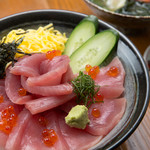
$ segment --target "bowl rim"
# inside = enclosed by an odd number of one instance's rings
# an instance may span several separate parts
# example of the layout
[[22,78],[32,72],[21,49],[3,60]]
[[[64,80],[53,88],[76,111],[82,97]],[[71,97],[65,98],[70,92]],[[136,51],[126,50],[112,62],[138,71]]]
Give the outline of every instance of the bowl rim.
[[145,15],[147,16],[137,16],[139,15],[136,16],[124,14],[119,13],[108,10],[94,3],[90,0],[83,0],[90,5],[91,5],[97,9],[99,9],[99,10],[109,14],[111,15],[115,15],[115,16],[127,18],[140,19],[150,19],[150,16]]
[[[109,149],[113,149],[117,147],[127,139],[136,129],[141,122],[145,114],[148,107],[149,101],[149,97],[150,85],[148,69],[144,60],[142,56],[136,47],[129,39],[129,38],[114,27],[111,25],[99,19],[98,22],[103,25],[109,28],[116,30],[119,34],[121,39],[125,40],[130,46],[136,54],[139,59],[140,59],[143,70],[145,74],[146,82],[146,91],[145,101],[142,109],[140,114],[135,122],[132,126],[126,133],[123,137],[122,137],[116,142],[109,147]],[[66,10],[50,9],[40,9],[38,10],[32,10],[18,13],[14,14],[1,18],[0,19],[0,24],[2,21],[6,21],[12,18],[17,18],[15,17],[22,16],[31,15],[39,13],[39,14],[46,13],[63,13],[77,15],[83,18],[88,15],[82,13],[71,11]]]

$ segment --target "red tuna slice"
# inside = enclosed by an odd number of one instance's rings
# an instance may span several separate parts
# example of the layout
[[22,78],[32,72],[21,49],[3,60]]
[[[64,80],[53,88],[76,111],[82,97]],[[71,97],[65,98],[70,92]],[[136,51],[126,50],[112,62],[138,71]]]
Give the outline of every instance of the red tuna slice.
[[36,76],[40,74],[39,72],[39,68],[41,61],[45,60],[46,58],[45,54],[34,54],[31,56],[24,56],[23,58],[19,59],[19,61],[15,63],[14,67],[11,68],[11,73],[15,74],[16,75],[23,75],[28,77],[29,76]]
[[33,94],[35,94],[45,96],[51,96],[66,95],[71,94],[73,90],[73,86],[72,88],[71,84],[67,83],[59,84],[60,85],[46,86],[29,86],[26,81],[27,79],[26,77],[22,76],[21,77],[21,83],[24,88],[29,92]]
[[[104,97],[109,98],[115,98],[120,96],[124,90],[123,85],[124,84],[125,72],[121,62],[118,57],[115,57],[109,65],[105,67],[103,67],[100,69],[100,73],[97,76],[95,80],[95,83],[99,85],[100,85],[100,90],[102,90],[104,95]],[[114,66],[117,67],[119,72],[119,75],[115,77],[114,77],[107,75],[107,71],[112,67]],[[109,93],[105,91],[107,91],[107,87],[109,91],[110,92],[108,96],[106,95]],[[117,92],[118,90],[118,94]]]
[[[6,98],[4,98],[4,102],[0,104],[0,119],[1,117],[1,111],[2,111],[8,107],[10,105],[14,106],[15,112],[17,114],[21,113],[19,112],[22,111],[22,107],[18,106],[19,105],[14,105],[11,101]],[[5,146],[8,138],[8,135],[3,132],[0,130],[0,149],[4,149]],[[0,86],[0,94],[2,90]]]
[[[104,136],[108,134],[118,123],[122,117],[125,111],[126,105],[126,99],[124,98],[120,98],[118,99],[104,99],[104,103],[100,103],[92,104],[92,105],[89,109],[89,114],[90,124],[86,126],[86,131],[94,135],[100,135]],[[96,118],[91,114],[94,107],[100,111],[100,117]]]
[[[43,126],[39,124],[38,117],[39,119],[40,115],[34,115],[34,116],[32,115],[30,120],[27,125],[24,132],[24,136],[23,137],[20,145],[20,149],[18,150],[55,150],[55,148],[53,146],[51,147],[46,146],[43,142],[42,139],[42,132],[46,127]],[[51,121],[53,121],[52,119]]]
[[1,111],[7,107],[7,106],[12,104],[8,97],[7,96],[5,91],[5,87],[4,86],[0,86],[0,95],[4,96],[3,97],[3,101],[4,102],[0,103],[0,111]]
[[69,113],[69,112],[72,108],[73,107],[77,105],[77,104],[75,100],[75,98],[73,98],[73,99],[65,103],[59,107],[60,109],[67,113]]
[[[109,85],[115,86],[113,85],[119,85],[123,86],[124,82],[125,72],[121,62],[118,57],[115,57],[109,65],[105,67],[100,68],[100,71],[96,77],[95,82],[101,86],[106,85],[104,86]],[[119,72],[119,75],[115,77],[107,75],[107,71],[112,67],[114,66],[117,67]]]
[[94,136],[90,134],[83,130],[78,129],[69,127],[65,122],[65,116],[62,111],[62,113],[59,116],[59,123],[62,134],[67,143],[69,147],[69,150],[86,150],[97,144],[102,138],[102,136]]
[[63,74],[62,78],[61,83],[70,82],[74,77],[72,70],[70,66],[69,65],[67,71]]
[[28,112],[30,111],[24,110],[19,114],[17,121],[17,124],[13,129],[11,133],[10,133],[6,143],[5,149],[8,150],[20,150],[20,147],[21,141],[24,135],[24,132],[28,122],[29,122],[31,118],[31,114]]
[[5,81],[6,80],[2,79],[0,81],[0,86],[5,86]]
[[106,86],[108,85],[104,86],[101,86],[100,89],[100,93],[105,97],[103,98],[109,99],[113,99],[119,97],[124,91],[124,87],[122,86],[115,86],[115,84],[112,88],[112,86]]
[[55,149],[58,150],[69,150],[68,144],[66,142],[61,132],[58,119],[59,115],[58,111],[57,113],[58,110],[54,110],[56,111],[49,111],[45,113],[45,117],[48,122],[47,123],[47,129],[50,129],[48,130],[52,129],[54,130],[58,138],[58,139],[54,145]]
[[21,81],[20,76],[14,75],[9,72],[9,70],[8,68],[6,72],[5,87],[6,93],[9,98],[13,103],[18,104],[23,104],[28,101],[31,100],[32,100],[32,96],[31,95],[21,96],[18,94],[18,89],[21,88],[22,88],[21,83]]
[[30,101],[25,104],[25,107],[33,114],[35,114],[46,111],[47,110],[54,108],[63,104],[70,100],[74,97],[74,94],[69,94],[71,95],[62,96],[46,97],[40,98]]
[[[58,56],[53,58],[52,61],[47,60],[43,63],[41,64],[41,68],[49,68],[47,69],[49,70],[45,69],[41,71],[45,73],[44,74],[40,74],[39,76],[32,77],[29,77],[27,80],[27,84],[30,86],[40,86],[55,85],[60,84],[61,79],[63,74],[67,71],[69,64],[70,60],[68,56],[64,55],[60,56]],[[48,62],[51,64],[51,65],[48,64]],[[50,65],[52,67],[49,67]]]

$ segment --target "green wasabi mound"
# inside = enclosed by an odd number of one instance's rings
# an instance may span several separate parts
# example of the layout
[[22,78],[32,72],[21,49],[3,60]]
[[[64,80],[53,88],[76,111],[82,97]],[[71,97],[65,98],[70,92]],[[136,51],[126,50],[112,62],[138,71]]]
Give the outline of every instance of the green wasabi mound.
[[89,120],[88,115],[88,108],[86,106],[82,105],[75,105],[77,106],[73,107],[65,118],[65,120],[66,124],[70,126],[71,127],[73,127],[81,129],[85,129],[87,124],[91,121]]

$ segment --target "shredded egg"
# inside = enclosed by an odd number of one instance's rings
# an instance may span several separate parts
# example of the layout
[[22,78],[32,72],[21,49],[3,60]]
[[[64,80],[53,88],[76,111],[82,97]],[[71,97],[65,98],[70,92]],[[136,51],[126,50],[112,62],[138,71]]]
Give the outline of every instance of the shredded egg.
[[[36,31],[35,29],[30,29],[26,30],[22,29],[13,30],[8,33],[7,36],[2,39],[5,43],[10,42],[12,42],[14,39],[15,41],[17,40],[24,37],[23,41],[18,47],[20,50],[26,53],[45,53],[48,51],[56,50],[60,50],[62,53],[64,50],[66,41],[67,41],[66,35],[64,32],[63,34],[59,31],[54,29],[53,24],[49,24],[43,27],[39,27]],[[19,54],[17,53],[15,57],[19,57],[23,54]]]

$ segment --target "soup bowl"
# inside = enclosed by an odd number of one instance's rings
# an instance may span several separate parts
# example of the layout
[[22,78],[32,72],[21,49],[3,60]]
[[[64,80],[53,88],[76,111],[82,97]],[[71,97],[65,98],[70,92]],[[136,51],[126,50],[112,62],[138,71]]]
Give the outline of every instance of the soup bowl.
[[89,7],[97,16],[101,18],[105,21],[110,23],[122,31],[128,34],[132,34],[136,32],[137,35],[139,32],[148,30],[150,25],[150,16],[138,16],[130,15],[119,13],[112,11],[111,11],[100,6],[94,3],[90,0],[84,0],[85,2]]
[[[117,50],[115,55],[117,55],[121,61],[125,69],[126,74],[125,81],[124,85],[125,89],[124,95],[127,100],[127,104],[126,109],[124,115],[120,121],[111,132],[104,137],[99,143],[94,146],[90,148],[91,150],[102,149],[112,149],[116,147],[126,140],[134,131],[138,126],[142,120],[148,106],[149,98],[149,77],[148,70],[144,61],[141,55],[138,50],[125,35],[110,25],[100,20],[99,21],[99,32],[108,29],[112,29],[119,33],[119,38]],[[42,25],[45,25],[49,23],[53,23],[55,28],[61,31],[66,33],[68,38],[70,34],[74,28],[86,15],[80,13],[62,10],[34,10],[36,11],[21,12],[23,13],[16,14],[0,19],[0,36],[1,38],[5,35],[12,29],[24,28],[22,29],[36,28]]]

